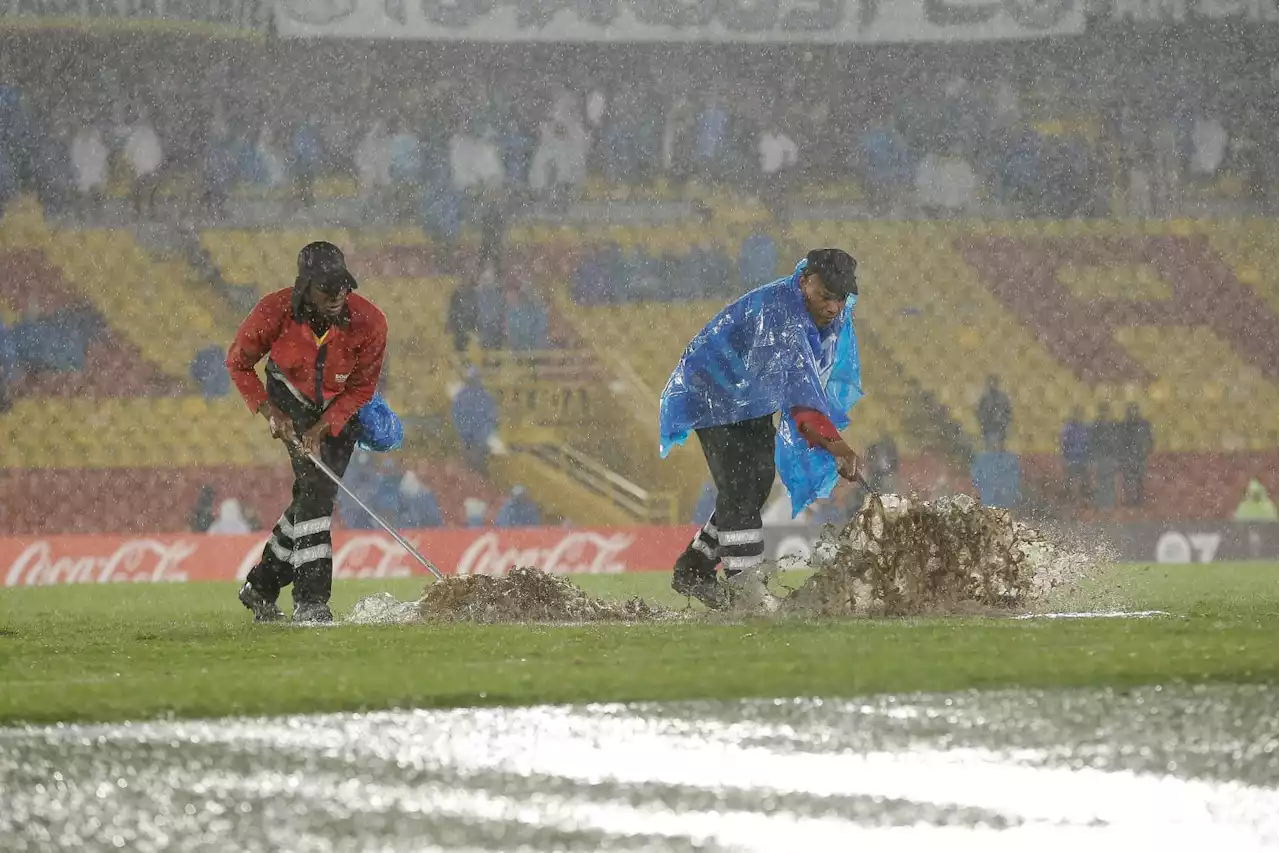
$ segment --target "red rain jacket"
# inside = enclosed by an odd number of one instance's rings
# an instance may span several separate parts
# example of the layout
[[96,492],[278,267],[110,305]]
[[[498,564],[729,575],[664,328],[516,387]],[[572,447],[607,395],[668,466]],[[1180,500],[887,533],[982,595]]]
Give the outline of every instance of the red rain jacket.
[[325,407],[323,419],[329,425],[331,434],[336,436],[355,413],[373,398],[380,376],[386,347],[387,324],[384,313],[362,296],[352,292],[346,301],[349,320],[345,327],[332,326],[323,338],[318,339],[307,322],[293,319],[290,288],[283,289],[264,296],[242,323],[229,350],[226,363],[232,380],[254,413],[269,397],[255,367],[267,355],[295,394],[307,402]]

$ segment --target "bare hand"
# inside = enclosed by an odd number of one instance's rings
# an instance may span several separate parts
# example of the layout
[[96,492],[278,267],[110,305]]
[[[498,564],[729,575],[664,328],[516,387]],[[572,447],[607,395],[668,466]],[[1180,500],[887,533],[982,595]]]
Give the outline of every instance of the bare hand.
[[863,468],[863,461],[845,442],[841,441],[832,445],[830,449],[835,459],[839,475],[847,481],[854,482],[858,480]]
[[850,482],[856,482],[860,477],[861,471],[863,466],[859,457],[851,452],[848,456],[836,456],[837,471],[841,477]]
[[301,452],[305,455],[318,454],[324,440],[329,434],[329,425],[322,420],[305,431],[298,440]]
[[265,402],[257,411],[267,419],[273,439],[282,439],[288,446],[297,442],[295,427],[291,419],[270,402]]

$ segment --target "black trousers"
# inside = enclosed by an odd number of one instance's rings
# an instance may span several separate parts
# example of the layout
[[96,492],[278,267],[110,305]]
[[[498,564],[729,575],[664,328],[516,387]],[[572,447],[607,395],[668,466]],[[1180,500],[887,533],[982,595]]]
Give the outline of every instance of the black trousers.
[[[294,479],[291,502],[275,525],[259,562],[248,574],[247,580],[264,597],[274,601],[283,588],[292,584],[294,603],[327,604],[331,594],[333,563],[331,528],[338,486],[307,458],[291,452]],[[301,401],[283,384],[268,374],[267,389],[271,401],[290,418],[299,434],[314,425],[324,412],[318,407]],[[359,420],[353,416],[337,436],[327,436],[321,446],[319,456],[337,475],[343,476],[360,434]]]
[[772,489],[775,478],[775,452],[776,430],[772,414],[727,425],[695,430],[718,492],[715,511],[689,546],[707,560],[712,571],[717,562],[722,562],[727,577],[761,563],[764,550],[761,512]]

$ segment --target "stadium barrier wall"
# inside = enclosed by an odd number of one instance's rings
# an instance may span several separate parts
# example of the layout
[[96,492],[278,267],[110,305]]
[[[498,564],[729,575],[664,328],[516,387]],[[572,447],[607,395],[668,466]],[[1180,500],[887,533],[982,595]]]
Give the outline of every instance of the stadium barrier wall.
[[[0,537],[0,571],[5,587],[78,583],[224,581],[242,580],[257,560],[268,537],[260,535],[179,534],[147,536],[91,536]],[[512,567],[530,565],[561,573],[613,573],[668,570],[697,529],[692,526],[635,526],[629,527],[574,529],[550,527],[506,529],[406,531],[406,537],[447,575],[502,574]],[[1069,534],[1077,541],[1107,541],[1121,562],[1201,563],[1229,560],[1278,558],[1277,527],[1275,523],[1145,523],[1074,528]],[[391,539],[380,532],[337,532],[333,538],[336,579],[412,577],[426,572]],[[766,529],[766,555],[775,559],[785,555],[807,556],[821,529],[810,527],[776,527]]]

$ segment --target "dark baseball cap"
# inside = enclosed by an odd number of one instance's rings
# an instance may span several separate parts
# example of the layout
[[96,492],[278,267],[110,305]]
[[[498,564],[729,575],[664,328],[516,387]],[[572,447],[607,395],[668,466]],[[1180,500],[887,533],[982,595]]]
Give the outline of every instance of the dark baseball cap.
[[806,256],[806,268],[819,275],[827,291],[840,298],[846,298],[850,295],[857,295],[858,291],[856,275],[857,261],[845,251],[833,248],[825,248],[810,250]]
[[343,252],[335,245],[325,241],[315,241],[303,247],[298,256],[298,277],[306,282],[315,284],[323,290],[332,291],[345,286],[350,289],[356,289],[357,282],[347,269]]

